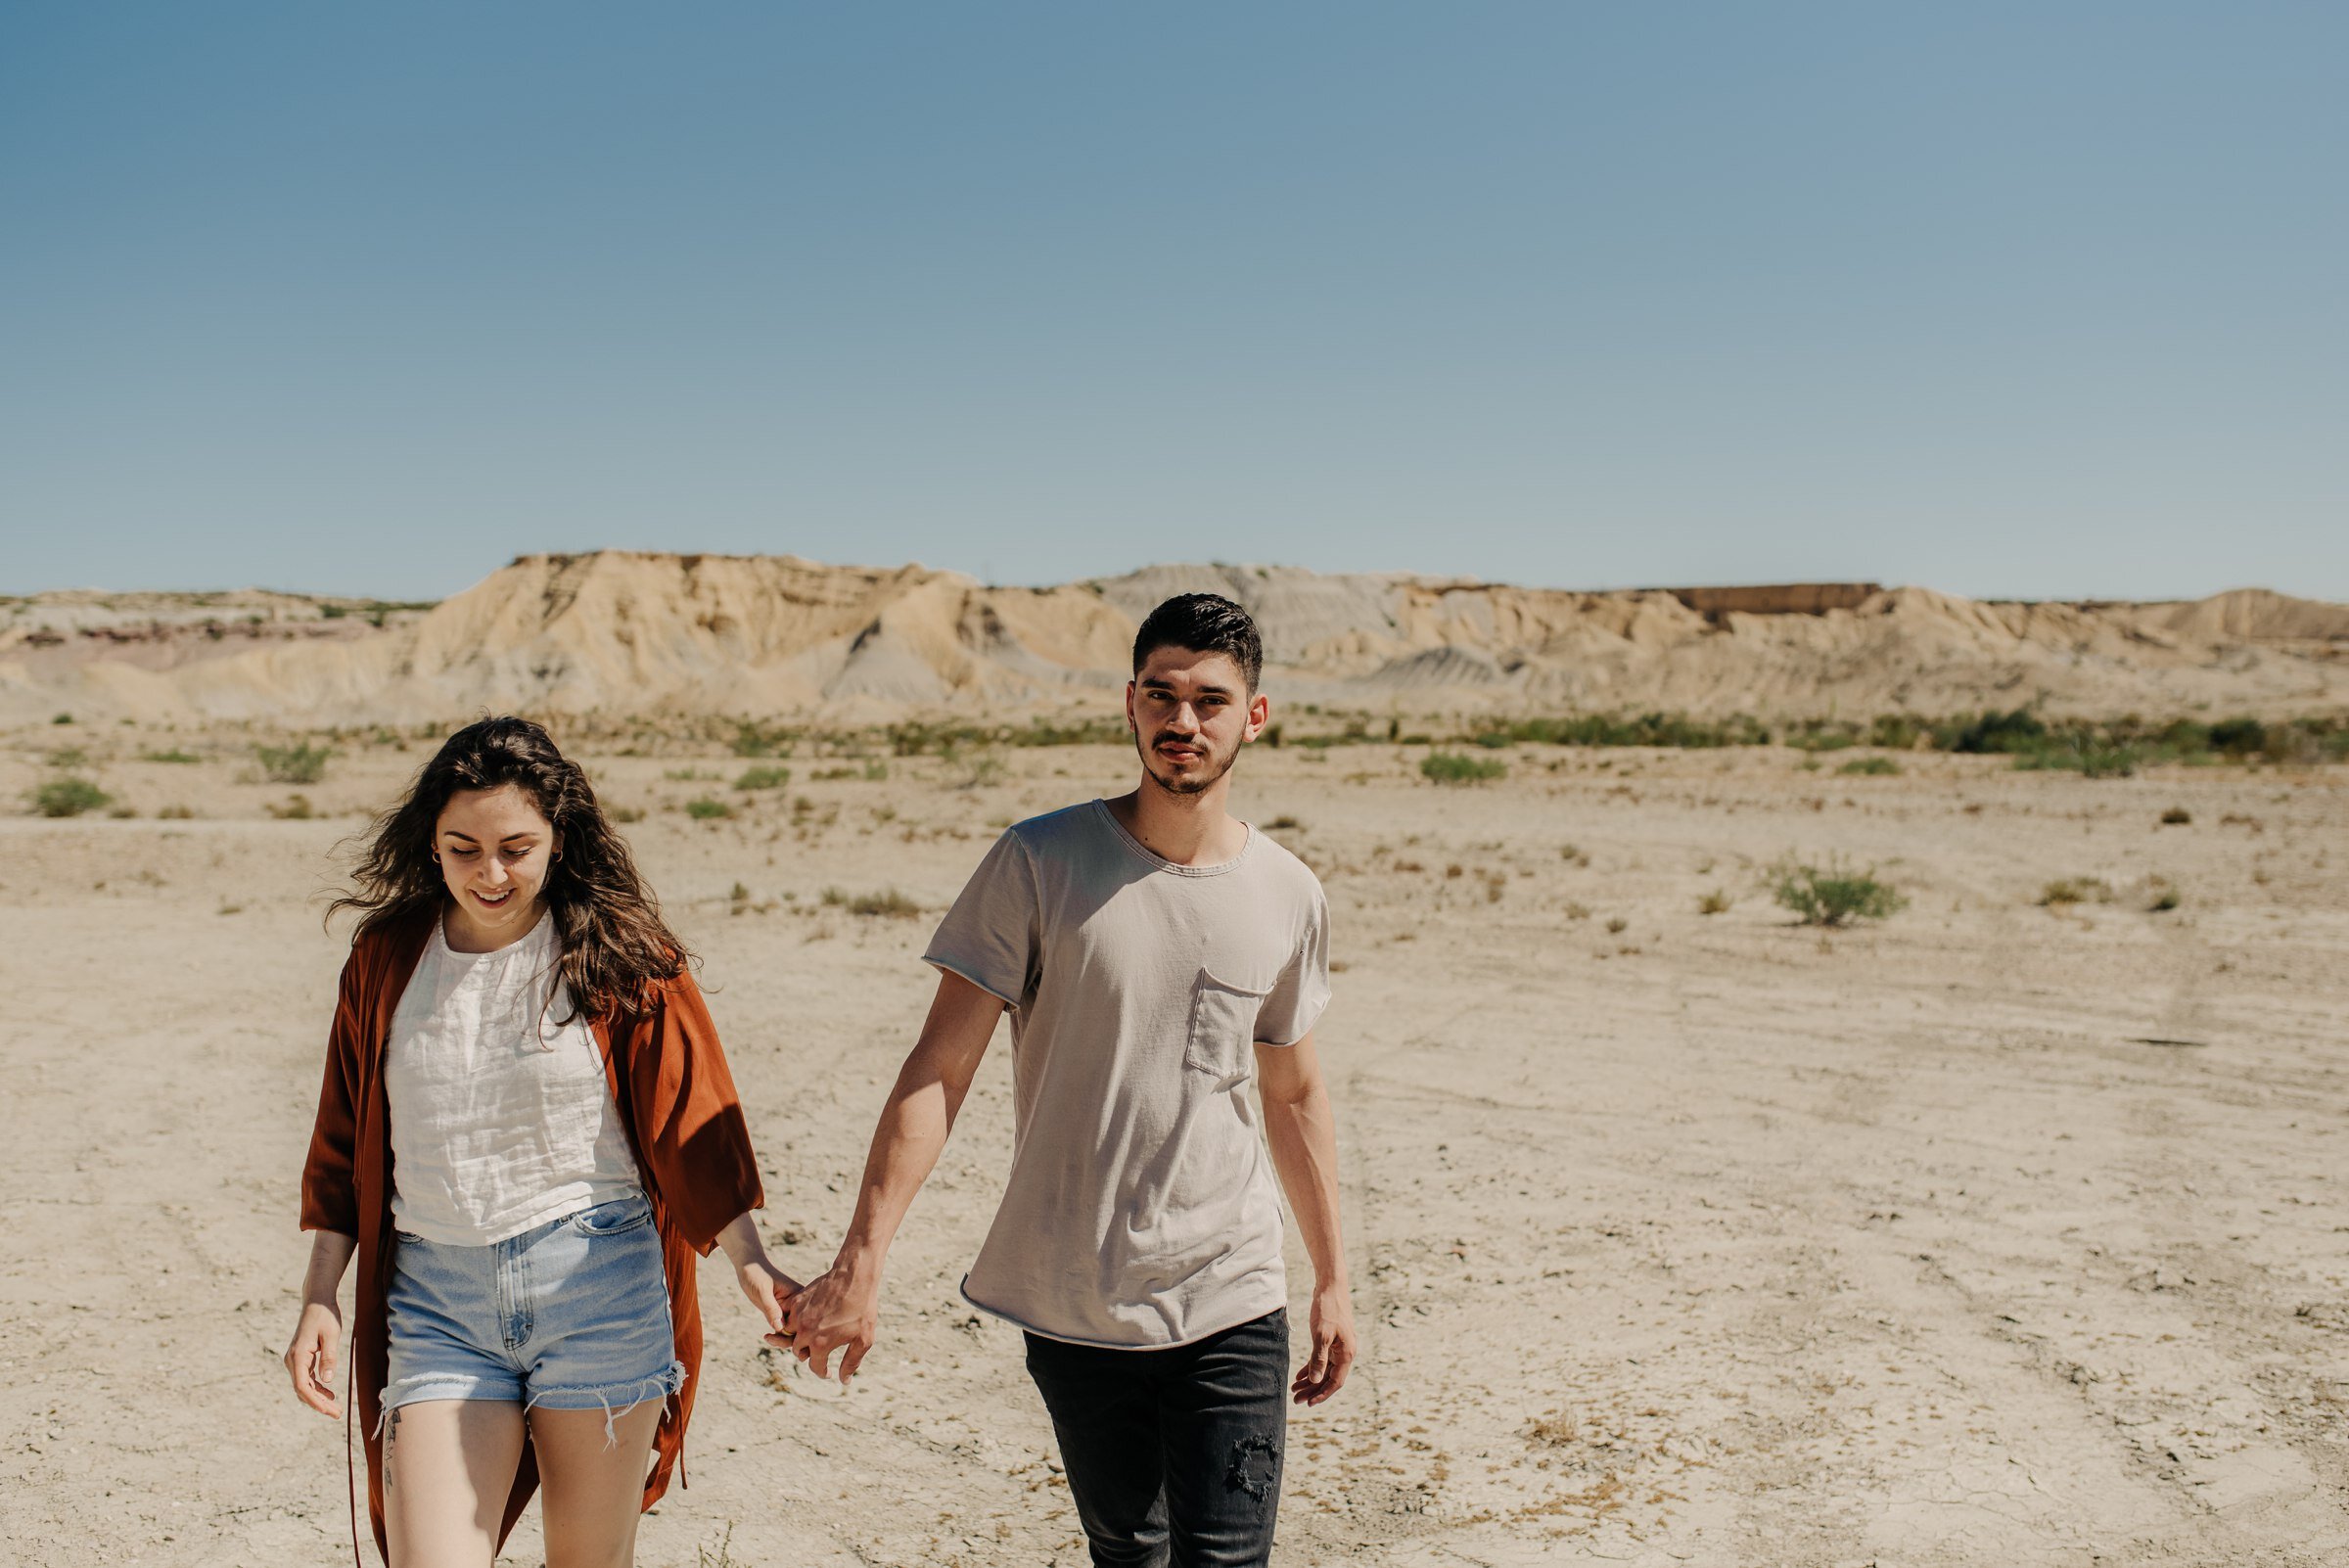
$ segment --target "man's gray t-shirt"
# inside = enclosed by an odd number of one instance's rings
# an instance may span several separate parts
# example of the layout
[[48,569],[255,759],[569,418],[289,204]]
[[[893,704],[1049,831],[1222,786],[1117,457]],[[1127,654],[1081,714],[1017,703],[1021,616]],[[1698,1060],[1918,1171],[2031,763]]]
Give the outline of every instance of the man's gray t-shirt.
[[924,956],[1010,1004],[1014,1052],[1015,1145],[1005,1195],[962,1291],[973,1304],[1037,1334],[1081,1344],[1138,1349],[1183,1345],[1284,1307],[1287,1300],[1278,1191],[1250,1095],[1255,1042],[1290,1046],[1312,1030],[1328,999],[1326,900],[1311,869],[1252,827],[1241,853],[1220,865],[1178,866],[1146,850],[1098,799],[1013,825],[992,848],[944,918]]

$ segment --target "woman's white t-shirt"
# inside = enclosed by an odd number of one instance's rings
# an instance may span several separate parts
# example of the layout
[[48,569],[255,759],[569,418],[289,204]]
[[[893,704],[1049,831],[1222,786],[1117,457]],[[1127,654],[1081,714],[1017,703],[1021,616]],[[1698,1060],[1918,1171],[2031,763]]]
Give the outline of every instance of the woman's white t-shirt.
[[397,1228],[438,1244],[490,1245],[590,1206],[641,1192],[640,1176],[612,1094],[596,1038],[585,1017],[576,1017],[559,971],[553,922],[544,913],[528,936],[488,953],[452,950],[439,920],[394,1012],[385,1061]]

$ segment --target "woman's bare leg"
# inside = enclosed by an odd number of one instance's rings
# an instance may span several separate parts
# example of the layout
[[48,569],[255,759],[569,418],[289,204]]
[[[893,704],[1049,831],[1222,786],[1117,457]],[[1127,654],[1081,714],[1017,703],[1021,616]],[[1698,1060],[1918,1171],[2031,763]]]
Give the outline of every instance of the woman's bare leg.
[[488,1568],[527,1431],[521,1405],[486,1401],[436,1400],[408,1404],[390,1411],[385,1425],[384,1483],[391,1568]]
[[528,1415],[542,1481],[546,1568],[630,1568],[649,1455],[666,1401],[657,1395],[612,1419],[609,1439],[605,1411],[533,1408]]

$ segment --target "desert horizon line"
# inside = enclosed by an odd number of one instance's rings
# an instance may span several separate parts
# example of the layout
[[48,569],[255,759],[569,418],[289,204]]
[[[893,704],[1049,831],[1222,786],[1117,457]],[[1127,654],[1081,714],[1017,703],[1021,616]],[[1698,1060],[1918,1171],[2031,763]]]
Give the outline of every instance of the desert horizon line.
[[792,561],[827,570],[894,574],[917,572],[959,576],[988,590],[1033,591],[1119,580],[1152,572],[1196,570],[1276,572],[1321,578],[1364,578],[1474,588],[1516,588],[1534,592],[1622,596],[1644,594],[1780,593],[1832,590],[1858,598],[1880,592],[1920,590],[1990,605],[2147,606],[2196,603],[2236,593],[2268,593],[2324,604],[2349,604],[2349,600],[2298,594],[2264,583],[2239,582],[2198,592],[2156,595],[1977,593],[1942,588],[1925,579],[1890,580],[1868,576],[1795,576],[1645,582],[1591,586],[1531,581],[1406,568],[1331,571],[1276,561],[1167,560],[1145,562],[1120,573],[1079,575],[1053,582],[995,580],[959,567],[935,567],[910,558],[896,565],[824,559],[789,551],[665,550],[604,545],[590,549],[522,551],[454,591],[437,597],[388,596],[359,591],[277,586],[259,582],[205,586],[132,586],[78,583],[0,590],[0,602],[23,603],[53,596],[110,594],[198,598],[247,593],[424,611],[468,591],[497,573],[534,562],[567,563],[607,556],[661,561]]

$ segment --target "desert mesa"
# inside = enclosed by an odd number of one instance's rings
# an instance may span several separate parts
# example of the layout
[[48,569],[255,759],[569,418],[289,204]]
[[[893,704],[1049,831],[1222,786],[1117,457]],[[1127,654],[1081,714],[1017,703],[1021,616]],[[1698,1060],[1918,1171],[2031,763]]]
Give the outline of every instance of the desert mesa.
[[1124,680],[1132,630],[1151,605],[1177,591],[1221,591],[1247,606],[1264,628],[1271,687],[1282,699],[1396,715],[1574,711],[1783,718],[2032,707],[2050,715],[2249,714],[2275,717],[2337,711],[2349,700],[2349,607],[2249,588],[2173,602],[1972,600],[1924,588],[1844,583],[1579,592],[1394,574],[1333,574],[1256,565],[1163,566],[1048,587],[994,587],[954,572],[825,565],[797,557],[602,552],[523,556],[449,600],[423,605],[252,590],[211,593],[52,591],[0,601],[0,723],[40,722],[59,713],[143,721],[412,722],[497,709],[581,716],[784,715],[853,723],[929,711],[1093,710]]

